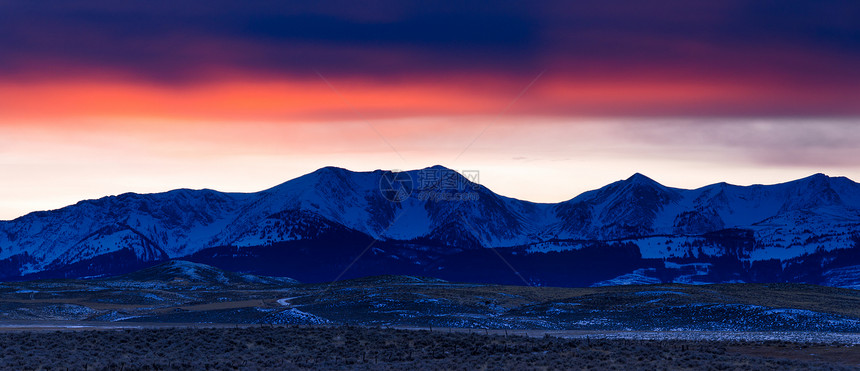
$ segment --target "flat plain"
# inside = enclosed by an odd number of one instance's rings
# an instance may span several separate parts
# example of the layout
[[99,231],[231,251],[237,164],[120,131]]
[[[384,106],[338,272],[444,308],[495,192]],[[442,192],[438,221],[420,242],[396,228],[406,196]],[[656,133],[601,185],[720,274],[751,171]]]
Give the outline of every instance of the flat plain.
[[419,369],[537,369],[617,369],[621,370],[686,369],[768,369],[772,370],[799,369],[843,370],[860,367],[860,346],[844,344],[802,344],[778,341],[758,342],[716,341],[658,341],[590,339],[566,339],[550,336],[539,338],[525,336],[421,330],[406,330],[343,326],[335,327],[254,326],[248,327],[72,330],[58,331],[0,331],[0,344],[3,350],[0,366],[5,369],[35,370],[68,369],[92,370],[143,369]]
[[0,367],[8,369],[317,369],[392,369],[415,368],[470,369],[666,369],[860,369],[860,291],[801,284],[739,284],[693,285],[671,284],[585,288],[560,288],[458,283],[414,276],[379,276],[321,284],[302,284],[288,279],[243,275],[193,263],[173,262],[128,275],[110,278],[30,281],[0,283],[0,345],[4,351]]

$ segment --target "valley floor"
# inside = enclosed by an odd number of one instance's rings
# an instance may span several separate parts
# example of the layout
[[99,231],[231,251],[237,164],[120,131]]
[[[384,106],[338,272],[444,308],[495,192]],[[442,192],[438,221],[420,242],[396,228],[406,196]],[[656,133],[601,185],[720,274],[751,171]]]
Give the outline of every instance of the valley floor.
[[[563,333],[540,337],[477,331],[466,332],[462,329],[407,330],[344,326],[219,326],[203,328],[125,324],[123,329],[104,327],[77,328],[61,323],[35,328],[22,324],[0,328],[0,368],[11,369],[353,369],[691,369],[860,369],[860,344],[727,340],[645,340],[611,339],[596,332],[568,339]],[[54,331],[65,326],[65,331]]]
[[860,333],[860,291],[799,284],[653,285],[588,288],[531,287],[457,283],[403,276],[380,276],[323,284],[300,284],[280,282],[225,284],[217,281],[193,282],[180,280],[150,281],[125,279],[28,281],[0,283],[0,324],[58,321],[66,323],[200,323],[298,325],[349,325],[374,327],[494,329],[554,331],[648,331],[656,333],[748,332],[783,333]]
[[84,280],[49,280],[0,283],[0,369],[202,369],[207,368],[226,369],[583,369],[721,369],[860,368],[860,291],[801,284],[726,284],[704,285],[661,284],[584,288],[533,287],[448,282],[436,279],[410,276],[377,276],[320,284],[301,284],[291,280],[237,274],[194,263],[173,262],[121,277]]

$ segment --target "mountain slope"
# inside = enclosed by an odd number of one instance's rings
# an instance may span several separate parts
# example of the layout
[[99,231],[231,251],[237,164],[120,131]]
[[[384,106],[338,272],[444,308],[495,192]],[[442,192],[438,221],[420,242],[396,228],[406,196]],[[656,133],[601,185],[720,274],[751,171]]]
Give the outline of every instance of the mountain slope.
[[113,280],[126,280],[144,282],[150,281],[173,282],[183,282],[200,284],[239,285],[248,284],[252,285],[258,284],[286,285],[299,283],[291,278],[271,277],[265,277],[222,270],[217,268],[202,264],[178,260],[172,260],[161,264],[117,277],[111,278]]
[[[540,264],[556,264],[533,254],[562,253],[561,262],[586,256],[612,265],[610,251],[622,252],[633,269],[617,277],[595,277],[593,282],[654,281],[711,282],[762,280],[799,280],[855,284],[850,267],[860,264],[855,258],[860,232],[860,185],[846,178],[833,178],[820,174],[778,185],[737,186],[721,183],[690,190],[666,187],[640,173],[557,204],[539,204],[501,196],[450,169],[438,166],[398,173],[388,171],[354,172],[330,166],[257,193],[222,193],[210,190],[178,190],[156,194],[126,194],[85,201],[57,210],[32,213],[11,221],[0,221],[0,280],[25,276],[58,277],[116,274],[156,262],[191,256],[209,262],[243,258],[251,272],[255,264],[268,267],[263,273],[295,276],[285,269],[332,270],[323,276],[333,278],[340,271],[437,275],[452,274],[445,278],[468,277],[456,272],[487,259],[498,261],[498,256],[468,251],[491,247],[531,268],[532,277],[518,277],[539,284],[587,284],[588,276],[564,281],[564,266],[542,270]],[[801,272],[799,266],[815,271],[811,275]],[[263,256],[285,262],[261,261]]]

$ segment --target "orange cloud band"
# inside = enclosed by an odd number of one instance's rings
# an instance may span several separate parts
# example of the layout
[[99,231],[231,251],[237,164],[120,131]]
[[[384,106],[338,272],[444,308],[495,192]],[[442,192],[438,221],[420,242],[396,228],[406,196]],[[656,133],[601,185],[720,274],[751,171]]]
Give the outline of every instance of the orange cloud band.
[[[849,104],[860,101],[860,91],[829,90],[823,93],[813,87],[806,89],[787,88],[777,83],[745,83],[734,81],[690,81],[650,79],[581,81],[573,78],[554,78],[550,72],[523,93],[528,81],[503,80],[490,77],[456,77],[440,82],[430,80],[383,82],[368,80],[329,81],[319,80],[295,80],[231,79],[184,85],[160,85],[151,83],[103,80],[76,81],[0,82],[0,123],[16,120],[86,117],[122,117],[214,121],[319,121],[463,115],[495,115],[510,107],[506,114],[562,116],[695,116],[800,114],[857,115],[860,105]],[[523,96],[514,102],[520,92]]]

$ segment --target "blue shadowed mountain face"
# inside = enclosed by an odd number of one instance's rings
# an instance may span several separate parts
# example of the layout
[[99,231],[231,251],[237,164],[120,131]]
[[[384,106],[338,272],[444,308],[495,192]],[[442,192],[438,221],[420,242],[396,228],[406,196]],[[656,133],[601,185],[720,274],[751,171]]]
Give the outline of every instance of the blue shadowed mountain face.
[[14,220],[0,222],[0,280],[65,277],[85,277],[122,274],[177,257],[230,270],[270,276],[287,276],[310,282],[380,274],[410,274],[462,281],[563,286],[580,286],[672,282],[695,283],[728,282],[798,282],[860,288],[860,185],[846,178],[832,178],[819,174],[783,184],[742,187],[722,183],[691,190],[669,188],[639,174],[557,204],[540,204],[499,196],[476,182],[478,174],[435,167],[398,173],[389,171],[355,172],[329,166],[258,193],[241,194],[185,189],[156,194],[126,194],[85,201],[57,210],[32,213]]

